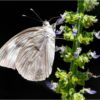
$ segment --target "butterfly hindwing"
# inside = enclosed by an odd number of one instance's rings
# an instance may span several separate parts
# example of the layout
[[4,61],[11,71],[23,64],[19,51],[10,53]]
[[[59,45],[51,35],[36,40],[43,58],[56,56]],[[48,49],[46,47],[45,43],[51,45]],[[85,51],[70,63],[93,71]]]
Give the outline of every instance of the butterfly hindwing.
[[[39,38],[39,40],[36,44],[32,46],[28,46],[27,43],[26,43],[20,51],[18,55],[16,63],[16,67],[19,73],[20,74],[26,79],[34,81],[38,81],[45,80],[46,77],[49,77],[50,73],[51,75],[53,61],[54,59],[55,46],[54,41],[52,45],[51,42],[52,42],[51,39],[50,39],[46,37],[42,37],[42,35],[40,40]],[[34,40],[34,39],[31,39],[28,44],[36,42]]]
[[[43,62],[45,62],[45,57],[44,56],[46,55],[42,55],[44,54],[42,53],[46,51],[44,49],[46,44],[44,42],[47,40],[44,40],[44,37],[41,37],[40,41],[39,39],[38,41],[35,45],[31,46],[29,46],[28,47],[27,42],[20,51],[17,58],[16,63],[16,69],[18,70],[19,74],[20,74],[25,78],[29,80],[34,80],[34,78],[37,72],[39,66],[40,70],[41,68],[41,71],[42,75],[45,68],[45,63],[43,65]],[[35,40],[33,40],[33,39],[29,41],[31,42]],[[43,77],[43,75],[40,76]]]

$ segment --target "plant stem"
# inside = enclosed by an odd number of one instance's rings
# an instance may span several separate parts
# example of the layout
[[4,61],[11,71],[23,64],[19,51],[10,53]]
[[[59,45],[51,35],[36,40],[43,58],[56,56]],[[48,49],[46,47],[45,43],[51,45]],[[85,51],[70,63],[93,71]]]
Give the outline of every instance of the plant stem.
[[[81,46],[80,45],[79,41],[76,39],[78,38],[78,34],[82,33],[82,29],[81,20],[80,18],[79,21],[78,19],[76,24],[77,30],[77,34],[74,38],[74,40],[77,40],[75,41],[73,43],[73,48],[72,46],[73,52],[73,53],[76,52],[77,47]],[[72,75],[75,75],[75,77],[77,72],[78,66],[76,66],[74,60],[71,62],[70,69],[71,73],[72,71]],[[78,0],[78,13],[84,13],[84,5],[83,7],[84,0]],[[71,83],[70,82],[70,87],[68,88],[74,88],[75,86]]]

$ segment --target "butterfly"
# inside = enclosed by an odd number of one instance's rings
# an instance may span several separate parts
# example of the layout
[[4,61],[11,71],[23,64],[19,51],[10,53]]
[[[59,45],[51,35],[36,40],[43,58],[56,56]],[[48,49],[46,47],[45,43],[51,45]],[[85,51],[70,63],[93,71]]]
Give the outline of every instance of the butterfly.
[[55,37],[56,37],[55,33],[55,29],[54,25],[49,25],[51,24],[47,21],[44,21],[43,24],[43,26],[33,27],[26,29],[22,31],[13,37],[6,43],[1,47],[0,52],[0,66],[1,66],[13,69],[18,71],[19,74],[24,78],[31,81],[41,81],[46,79],[47,78],[48,78],[52,71],[52,69],[55,53]]

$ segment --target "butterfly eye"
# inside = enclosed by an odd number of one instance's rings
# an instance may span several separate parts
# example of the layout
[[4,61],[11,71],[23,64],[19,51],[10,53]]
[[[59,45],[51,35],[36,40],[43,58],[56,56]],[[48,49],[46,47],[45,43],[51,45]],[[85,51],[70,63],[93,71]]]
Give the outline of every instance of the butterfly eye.
[[47,26],[45,23],[44,26]]

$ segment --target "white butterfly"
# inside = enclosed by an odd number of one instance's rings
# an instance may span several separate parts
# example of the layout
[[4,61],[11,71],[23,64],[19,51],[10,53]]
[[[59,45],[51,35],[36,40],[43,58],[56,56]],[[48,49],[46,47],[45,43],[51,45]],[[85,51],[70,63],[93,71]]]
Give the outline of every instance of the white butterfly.
[[13,37],[6,43],[5,44],[0,50],[0,66],[6,67],[8,68],[17,69],[18,73],[22,75],[25,79],[32,81],[41,81],[46,79],[47,76],[48,78],[52,71],[52,67],[54,59],[55,51],[55,40],[56,34],[55,36],[54,26],[49,24],[49,22],[48,21],[44,21],[42,27],[34,27],[26,29],[19,33]]

